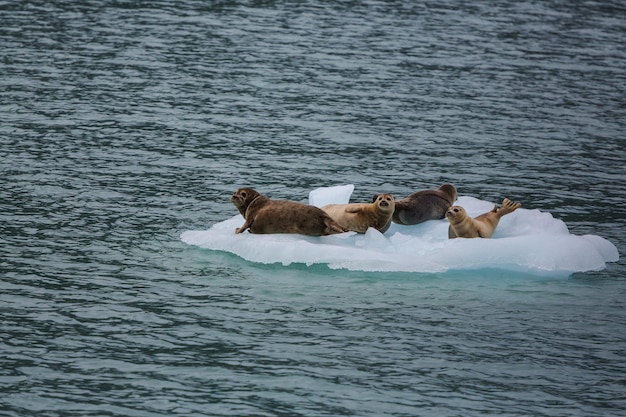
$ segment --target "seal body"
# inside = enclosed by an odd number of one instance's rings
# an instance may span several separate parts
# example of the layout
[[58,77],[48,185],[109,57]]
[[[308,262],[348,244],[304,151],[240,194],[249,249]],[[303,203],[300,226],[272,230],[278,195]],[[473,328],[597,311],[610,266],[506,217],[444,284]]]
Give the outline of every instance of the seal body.
[[396,201],[393,217],[393,222],[405,225],[412,225],[421,223],[430,220],[443,219],[447,211],[457,199],[457,190],[452,184],[444,184],[436,190],[425,190],[416,192],[403,199]]
[[314,206],[285,200],[272,200],[250,188],[240,188],[232,195],[231,200],[246,221],[241,227],[236,229],[236,233],[241,233],[249,229],[251,233],[258,234],[285,233],[291,233],[315,236],[320,236],[341,233],[347,231],[336,222],[322,210]]
[[393,196],[389,194],[383,194],[379,195],[374,195],[372,203],[331,204],[321,208],[332,218],[343,227],[359,233],[365,233],[369,227],[373,227],[383,233],[389,228],[394,210],[395,204]]
[[498,224],[501,217],[514,211],[522,205],[518,202],[513,202],[505,197],[500,208],[496,204],[491,211],[482,214],[474,218],[469,217],[463,207],[457,206],[453,206],[448,209],[446,213],[446,217],[450,223],[448,233],[450,240],[457,237],[470,238],[474,238],[478,237],[485,238],[490,238],[493,234]]

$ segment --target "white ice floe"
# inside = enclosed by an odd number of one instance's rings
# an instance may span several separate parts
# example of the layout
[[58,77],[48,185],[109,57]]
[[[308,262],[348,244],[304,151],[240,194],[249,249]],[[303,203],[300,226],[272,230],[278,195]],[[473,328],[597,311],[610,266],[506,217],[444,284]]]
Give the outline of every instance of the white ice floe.
[[[288,234],[256,235],[248,233],[235,234],[235,229],[244,223],[243,217],[238,215],[214,225],[209,230],[192,230],[181,233],[181,240],[188,244],[212,250],[231,252],[249,261],[268,264],[275,263],[286,265],[297,263],[309,265],[324,264],[333,269],[370,271],[423,272],[432,273],[459,270],[499,269],[541,275],[561,275],[603,269],[607,262],[616,262],[619,257],[616,247],[606,239],[595,235],[571,235],[566,224],[549,213],[521,208],[503,217],[491,239],[448,239],[448,223],[447,219],[428,221],[419,225],[407,226],[393,224],[384,235],[371,227],[364,235],[351,232],[330,236],[316,237]],[[310,203],[319,207],[333,203],[341,204],[349,202],[354,185],[313,189],[309,196]],[[474,217],[493,208],[494,203],[467,196],[460,196],[455,204],[463,206],[470,216]]]

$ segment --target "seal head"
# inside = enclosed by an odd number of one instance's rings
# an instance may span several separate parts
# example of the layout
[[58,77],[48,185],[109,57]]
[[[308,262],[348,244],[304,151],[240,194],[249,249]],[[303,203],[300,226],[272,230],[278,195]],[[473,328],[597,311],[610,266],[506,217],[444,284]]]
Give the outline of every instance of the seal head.
[[255,199],[265,197],[253,189],[249,188],[240,188],[231,196],[230,200],[235,206],[243,217],[246,218],[246,211],[248,207]]

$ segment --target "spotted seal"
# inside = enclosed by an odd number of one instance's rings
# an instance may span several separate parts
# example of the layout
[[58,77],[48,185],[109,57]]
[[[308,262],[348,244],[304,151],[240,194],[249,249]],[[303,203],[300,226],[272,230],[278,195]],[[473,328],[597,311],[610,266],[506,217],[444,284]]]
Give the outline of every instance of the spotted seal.
[[343,227],[359,233],[365,233],[369,227],[375,228],[383,233],[389,228],[395,205],[394,199],[391,194],[374,195],[371,203],[331,204],[321,208]]
[[416,192],[403,199],[395,201],[395,208],[393,216],[393,222],[404,225],[412,225],[421,223],[429,220],[444,219],[447,209],[457,200],[457,190],[452,184],[444,184],[435,190],[425,190]]
[[491,211],[482,214],[474,218],[469,217],[464,208],[460,206],[452,206],[446,211],[446,216],[450,224],[448,233],[450,240],[457,237],[470,238],[474,238],[478,237],[485,238],[490,238],[493,234],[502,216],[511,213],[522,205],[518,202],[513,202],[505,197],[500,208],[496,204]]
[[241,233],[249,229],[251,233],[258,234],[285,233],[291,233],[314,236],[321,236],[339,233],[347,231],[322,210],[314,206],[286,200],[272,200],[251,188],[240,188],[229,198],[245,219],[245,223],[241,227],[236,229],[236,233]]

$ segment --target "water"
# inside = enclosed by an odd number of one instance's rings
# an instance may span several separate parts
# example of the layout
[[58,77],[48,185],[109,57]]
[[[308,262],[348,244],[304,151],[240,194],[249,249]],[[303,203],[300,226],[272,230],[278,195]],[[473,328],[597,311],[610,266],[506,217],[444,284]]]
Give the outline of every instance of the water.
[[[1,273],[0,410],[6,416],[172,416],[339,416],[477,415],[614,416],[625,414],[626,300],[624,177],[626,114],[626,9],[621,2],[362,2],[184,2],[0,2]],[[194,248],[180,241],[181,231],[206,228],[236,214],[227,197],[239,186],[251,186],[272,197],[303,201],[318,186],[354,183],[356,202],[382,191],[399,196],[452,181],[461,193],[496,202],[506,195],[564,220],[572,233],[601,235],[617,245],[621,259],[601,271],[554,279],[494,271],[429,274],[348,272],[319,266],[258,265],[228,254]]]

